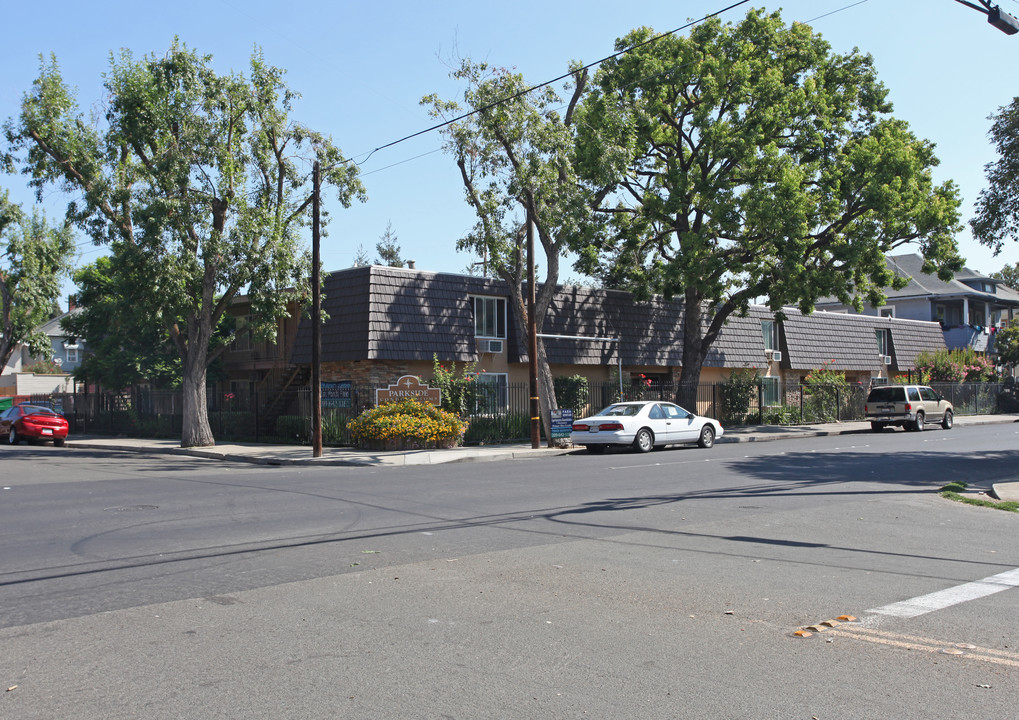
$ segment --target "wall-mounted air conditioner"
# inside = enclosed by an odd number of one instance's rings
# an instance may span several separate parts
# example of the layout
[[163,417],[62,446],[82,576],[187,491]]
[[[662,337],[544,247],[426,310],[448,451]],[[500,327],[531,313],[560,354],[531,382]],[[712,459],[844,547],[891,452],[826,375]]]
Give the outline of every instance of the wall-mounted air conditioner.
[[882,358],[883,364],[887,365],[891,364],[892,360],[891,356],[885,354]]
[[776,362],[780,362],[782,359],[782,353],[779,351],[771,351],[771,357],[772,361]]
[[503,353],[503,340],[487,340],[482,343],[483,347],[483,352],[494,353]]

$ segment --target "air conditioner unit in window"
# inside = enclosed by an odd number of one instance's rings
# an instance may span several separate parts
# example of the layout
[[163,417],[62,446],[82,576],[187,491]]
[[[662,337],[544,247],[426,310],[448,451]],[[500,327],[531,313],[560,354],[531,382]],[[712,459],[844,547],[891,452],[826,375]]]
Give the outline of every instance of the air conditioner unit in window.
[[782,353],[779,351],[771,351],[771,359],[775,362],[780,362],[782,359]]
[[882,359],[884,364],[887,365],[891,364],[892,360],[891,356],[887,355],[884,355]]
[[503,353],[503,340],[488,340],[483,343],[483,351],[491,353]]

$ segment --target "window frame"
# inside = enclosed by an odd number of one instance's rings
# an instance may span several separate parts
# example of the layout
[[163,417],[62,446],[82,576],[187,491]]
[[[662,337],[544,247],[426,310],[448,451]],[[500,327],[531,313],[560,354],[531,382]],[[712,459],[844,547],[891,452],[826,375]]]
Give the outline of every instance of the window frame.
[[[507,315],[508,305],[506,298],[500,296],[470,295],[475,339],[489,339],[506,340],[508,323]],[[494,334],[484,334],[485,331],[493,330],[493,328],[487,327],[489,316],[487,308],[483,310],[483,320],[479,323],[479,302],[484,309],[488,302],[494,302],[496,306],[494,319],[495,325]]]
[[761,320],[761,324],[762,338],[765,352],[778,350],[777,322],[773,319],[769,320]]
[[882,357],[891,355],[890,348],[890,334],[888,328],[875,328],[875,334],[878,350],[878,354],[882,356]]

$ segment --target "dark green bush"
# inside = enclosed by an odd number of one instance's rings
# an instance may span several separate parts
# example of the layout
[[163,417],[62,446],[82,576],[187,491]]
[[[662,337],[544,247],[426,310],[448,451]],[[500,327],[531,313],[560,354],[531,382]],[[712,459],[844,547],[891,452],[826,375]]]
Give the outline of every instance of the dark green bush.
[[751,407],[756,404],[755,400],[758,395],[759,377],[757,371],[751,368],[734,369],[729,377],[719,385],[720,419],[723,425],[742,425],[748,422]]
[[588,381],[586,377],[578,375],[572,376],[560,376],[553,379],[554,388],[558,407],[573,410],[576,418],[587,407],[590,395]]
[[276,433],[279,437],[304,443],[309,442],[311,434],[310,418],[296,415],[281,415],[276,422]]
[[528,415],[521,413],[509,413],[504,415],[492,416],[477,416],[472,418],[463,441],[465,445],[483,445],[525,439],[530,437],[530,421]]

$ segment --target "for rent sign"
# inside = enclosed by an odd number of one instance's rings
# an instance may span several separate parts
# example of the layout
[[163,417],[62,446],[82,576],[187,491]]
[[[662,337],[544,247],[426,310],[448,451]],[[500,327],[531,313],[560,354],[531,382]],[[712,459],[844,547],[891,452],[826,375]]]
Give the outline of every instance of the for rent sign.
[[389,385],[386,389],[376,389],[376,406],[391,402],[396,402],[407,399],[430,403],[435,406],[441,406],[441,390],[437,388],[431,388],[426,385],[422,385],[417,376],[405,375],[394,384]]

